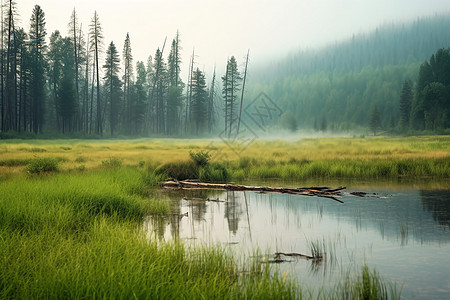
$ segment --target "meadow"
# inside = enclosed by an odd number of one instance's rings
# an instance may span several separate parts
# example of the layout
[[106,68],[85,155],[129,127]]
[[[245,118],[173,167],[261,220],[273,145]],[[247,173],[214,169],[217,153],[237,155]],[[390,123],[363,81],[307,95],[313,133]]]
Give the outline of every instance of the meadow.
[[[85,140],[9,140],[0,142],[0,298],[172,298],[217,298],[290,299],[308,297],[310,291],[284,274],[278,274],[272,265],[251,261],[242,266],[237,264],[230,253],[220,247],[187,248],[180,242],[161,243],[148,238],[142,229],[142,220],[146,215],[171,213],[170,205],[158,196],[157,185],[168,176],[156,171],[166,164],[190,161],[190,152],[208,152],[212,162],[225,168],[233,181],[256,179],[367,178],[374,179],[401,177],[413,178],[419,176],[444,180],[450,176],[450,137],[419,137],[415,138],[380,138],[362,139],[342,138],[308,139],[293,141],[256,141],[238,156],[229,146],[218,141],[204,140],[172,140],[166,139],[114,140],[89,141]],[[354,298],[377,299],[388,295],[395,298],[398,293],[389,289],[375,271],[365,267],[358,276],[345,277],[332,291],[322,291],[323,298]]]
[[122,140],[32,140],[28,141],[18,140],[7,140],[0,143],[0,177],[20,176],[25,166],[34,158],[55,158],[61,172],[84,172],[95,171],[111,163],[134,167],[155,169],[163,164],[189,160],[189,152],[204,151],[209,153],[213,162],[223,164],[231,175],[231,180],[236,181],[263,179],[304,180],[314,178],[349,178],[383,179],[390,178],[450,178],[450,136],[429,136],[427,137],[390,138],[383,137],[371,138],[338,138],[304,139],[286,141],[258,140],[244,148],[237,144],[231,146],[219,140],[148,139]]

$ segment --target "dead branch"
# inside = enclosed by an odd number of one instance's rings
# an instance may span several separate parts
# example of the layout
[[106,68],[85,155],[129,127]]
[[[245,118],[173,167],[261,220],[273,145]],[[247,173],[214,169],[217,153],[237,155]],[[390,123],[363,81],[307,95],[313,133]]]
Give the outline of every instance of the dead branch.
[[274,187],[254,186],[250,186],[230,184],[221,184],[197,182],[185,181],[167,181],[162,184],[163,187],[167,189],[214,189],[232,191],[252,191],[264,193],[283,193],[300,195],[307,196],[312,196],[329,198],[344,204],[344,202],[336,198],[343,195],[341,192],[345,187],[334,188],[324,187],[301,187],[297,188],[285,187]]

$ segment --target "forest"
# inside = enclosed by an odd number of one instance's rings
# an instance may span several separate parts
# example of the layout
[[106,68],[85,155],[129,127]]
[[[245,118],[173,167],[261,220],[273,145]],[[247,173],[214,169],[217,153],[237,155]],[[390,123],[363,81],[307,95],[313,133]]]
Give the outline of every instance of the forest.
[[133,61],[131,34],[126,34],[122,51],[116,48],[114,41],[105,43],[99,15],[95,11],[87,32],[83,32],[79,23],[76,8],[68,20],[68,30],[66,36],[60,30],[47,34],[45,13],[38,4],[33,9],[28,30],[15,25],[18,14],[14,0],[4,2],[0,57],[1,137],[48,135],[79,137],[202,136],[219,132],[230,133],[234,124],[241,119],[243,102],[248,103],[262,90],[271,97],[284,113],[279,119],[274,119],[269,126],[276,128],[284,127],[291,130],[308,129],[327,131],[348,131],[368,128],[375,133],[380,130],[402,133],[420,130],[440,131],[449,128],[449,75],[450,15],[421,18],[409,23],[382,25],[371,33],[354,35],[349,39],[318,49],[297,51],[282,59],[250,67],[248,82],[245,88],[248,60],[239,62],[232,56],[226,60],[226,74],[207,74],[195,66],[195,52],[187,63],[189,77],[186,83],[180,78],[182,45],[179,32],[149,56],[147,62]]
[[[318,50],[305,50],[294,52],[283,59],[271,62],[257,68],[251,73],[248,88],[252,97],[262,90],[272,97],[283,110],[290,121],[284,126],[288,128],[306,128],[319,130],[344,131],[374,127],[397,133],[396,134],[426,129],[433,131],[450,127],[448,112],[449,102],[448,69],[449,53],[447,49],[450,45],[450,15],[436,15],[431,17],[424,17],[408,23],[382,25],[370,33],[354,35],[346,41],[338,42]],[[427,92],[423,90],[428,86]]]
[[[162,136],[178,136],[185,133],[198,135],[212,131],[217,117],[217,111],[223,109],[228,123],[236,119],[241,77],[234,56],[228,59],[226,72],[221,79],[223,88],[222,107],[218,108],[215,102],[218,82],[214,73],[208,88],[204,72],[194,66],[195,52],[189,63],[189,76],[187,85],[180,79],[181,47],[178,31],[170,44],[166,46],[167,39],[146,62],[138,61],[134,65],[130,35],[126,35],[122,53],[116,48],[114,41],[110,42],[103,54],[104,44],[103,30],[98,13],[94,12],[87,35],[81,29],[75,8],[68,22],[69,31],[66,37],[58,30],[51,33],[47,44],[45,13],[38,4],[33,9],[28,32],[14,25],[17,15],[15,0],[4,3],[3,14],[2,45],[0,50],[1,132],[13,135],[30,133],[34,136],[45,134],[49,136],[56,134],[100,137],[157,135]],[[169,51],[166,62],[165,57]]]

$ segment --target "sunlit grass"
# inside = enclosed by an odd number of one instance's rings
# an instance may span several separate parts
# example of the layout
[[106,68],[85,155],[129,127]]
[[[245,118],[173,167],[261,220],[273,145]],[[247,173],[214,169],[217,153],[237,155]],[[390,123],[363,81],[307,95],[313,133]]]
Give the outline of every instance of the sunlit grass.
[[[102,166],[102,161],[113,158],[122,161],[123,165],[137,165],[141,162],[149,162],[158,165],[174,161],[188,160],[190,150],[209,151],[214,161],[227,162],[232,163],[234,171],[243,170],[238,175],[262,177],[279,177],[280,173],[270,167],[284,165],[284,177],[301,173],[305,176],[349,176],[353,172],[357,172],[352,176],[365,176],[370,172],[372,177],[398,175],[403,176],[402,171],[398,172],[394,170],[398,166],[398,162],[418,164],[410,175],[437,176],[445,176],[445,170],[436,170],[442,162],[447,163],[450,156],[450,136],[430,136],[425,137],[391,138],[382,137],[372,138],[336,138],[302,139],[295,141],[256,141],[238,155],[227,145],[219,140],[146,139],[128,140],[33,140],[25,141],[14,140],[0,141],[0,167],[11,167],[20,168],[24,166],[18,162],[38,157],[59,157],[67,160],[60,164],[62,170],[75,170],[82,163],[88,171]],[[296,170],[297,165],[305,165],[309,170]],[[252,174],[244,171],[249,168],[257,167]],[[257,170],[258,166],[264,166],[265,170]],[[364,170],[365,163],[370,171]],[[330,171],[324,172],[324,166]],[[430,162],[430,166],[425,162]]]

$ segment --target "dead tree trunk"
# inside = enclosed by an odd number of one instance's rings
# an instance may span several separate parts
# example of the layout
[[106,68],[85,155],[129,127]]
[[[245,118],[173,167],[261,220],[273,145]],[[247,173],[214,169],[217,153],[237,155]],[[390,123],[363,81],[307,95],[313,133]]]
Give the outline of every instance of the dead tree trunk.
[[167,181],[162,184],[163,187],[169,189],[213,189],[235,191],[253,191],[265,193],[283,193],[300,195],[307,196],[312,196],[328,198],[332,199],[341,203],[345,203],[344,202],[336,198],[343,195],[341,191],[345,189],[345,187],[334,188],[324,187],[300,187],[296,188],[286,187],[271,187],[251,186],[228,184],[220,184],[208,183],[185,181]]

